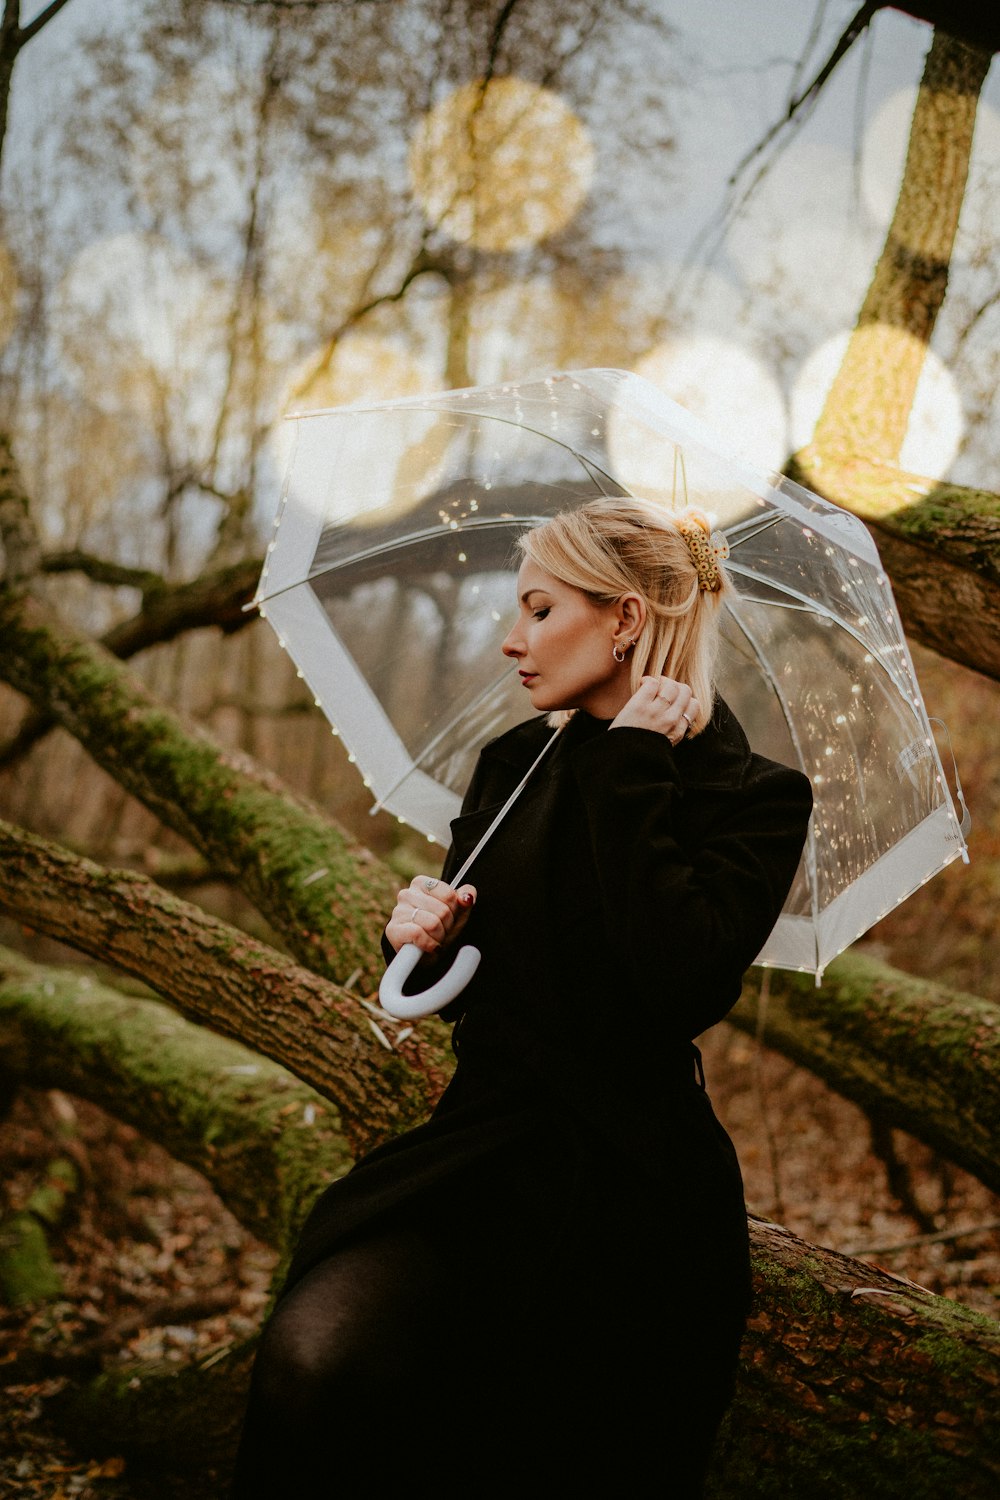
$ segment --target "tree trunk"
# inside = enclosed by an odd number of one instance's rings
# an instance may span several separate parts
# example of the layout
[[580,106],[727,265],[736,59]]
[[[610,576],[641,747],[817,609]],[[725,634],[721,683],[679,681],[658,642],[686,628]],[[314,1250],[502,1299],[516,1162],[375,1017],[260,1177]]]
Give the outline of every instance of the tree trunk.
[[991,53],[971,47],[947,33],[935,31],[927,57],[911,126],[908,150],[894,216],[853,335],[818,422],[811,445],[821,453],[850,453],[883,463],[898,463],[927,349],[947,288],[950,261],[965,191],[979,96],[991,62]]
[[899,469],[899,460],[927,348],[947,289],[949,266],[966,184],[978,100],[990,63],[990,55],[941,32],[934,32],[911,126],[909,146],[894,216],[855,329],[810,443],[790,461],[789,475],[869,522],[891,581],[905,627],[916,640],[965,665],[1000,679],[1000,502],[994,494],[937,482]]
[[31,596],[0,592],[0,676],[67,728],[107,772],[202,853],[211,866],[231,876],[279,932],[302,963],[341,983],[358,968],[363,981],[372,986],[381,972],[378,938],[394,897],[394,881],[371,853],[348,839],[320,810],[282,786],[277,778],[240,753],[223,751],[201,730],[156,701],[104,648],[57,625],[52,613]]
[[850,952],[831,964],[818,988],[811,976],[779,971],[751,971],[730,1022],[810,1070],[837,1091],[885,1123],[906,1130],[979,1179],[994,1192],[1000,1192],[1000,1006],[908,976],[858,952]]
[[0,821],[0,907],[29,926],[140,979],[186,1016],[275,1060],[335,1102],[353,1150],[359,1151],[425,1115],[447,1080],[453,1061],[439,1028],[403,1028],[379,1011],[377,1020],[357,996],[313,974],[274,949],[129,871],[107,869]]

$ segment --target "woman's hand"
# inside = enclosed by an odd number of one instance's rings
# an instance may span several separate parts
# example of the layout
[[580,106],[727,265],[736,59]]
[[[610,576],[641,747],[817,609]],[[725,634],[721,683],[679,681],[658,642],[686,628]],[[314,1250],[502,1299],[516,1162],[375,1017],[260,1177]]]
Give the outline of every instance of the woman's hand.
[[649,729],[666,736],[672,745],[676,745],[688,735],[699,706],[687,685],[665,677],[644,677],[639,687],[613,721],[610,727],[635,727]]
[[397,902],[386,928],[386,938],[396,951],[406,944],[414,944],[429,955],[435,954],[456,938],[470,915],[476,896],[476,888],[467,884],[456,890],[438,878],[423,875],[414,877],[410,885],[397,893]]

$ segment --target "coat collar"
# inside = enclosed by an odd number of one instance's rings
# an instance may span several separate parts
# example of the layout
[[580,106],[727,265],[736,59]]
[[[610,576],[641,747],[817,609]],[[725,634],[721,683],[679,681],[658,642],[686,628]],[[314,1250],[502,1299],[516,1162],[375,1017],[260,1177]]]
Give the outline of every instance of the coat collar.
[[[752,762],[752,752],[741,726],[723,699],[717,695],[710,724],[693,740],[683,741],[673,749],[677,771],[687,786],[734,789],[744,783]],[[488,743],[481,752],[484,758],[506,764],[524,774],[554,731],[549,727],[546,716],[540,715],[528,720]],[[608,729],[610,721],[596,719],[582,710],[575,713],[564,731],[563,747],[568,751]]]

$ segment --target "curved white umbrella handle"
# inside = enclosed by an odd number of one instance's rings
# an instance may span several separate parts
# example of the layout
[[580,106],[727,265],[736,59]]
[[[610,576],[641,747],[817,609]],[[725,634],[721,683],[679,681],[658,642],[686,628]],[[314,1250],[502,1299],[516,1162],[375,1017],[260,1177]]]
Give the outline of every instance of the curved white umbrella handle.
[[382,1008],[395,1018],[408,1020],[421,1018],[436,1013],[458,996],[471,980],[481,960],[481,950],[469,945],[461,947],[447,972],[432,987],[413,995],[403,995],[402,988],[422,956],[422,950],[414,944],[404,944],[389,965],[379,987],[379,998]]

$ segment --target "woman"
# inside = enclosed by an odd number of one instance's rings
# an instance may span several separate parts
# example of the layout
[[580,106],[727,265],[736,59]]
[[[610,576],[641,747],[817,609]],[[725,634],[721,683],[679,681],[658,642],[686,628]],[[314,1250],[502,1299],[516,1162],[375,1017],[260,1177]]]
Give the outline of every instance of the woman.
[[[693,1038],[726,1015],[779,913],[801,854],[812,800],[806,777],[756,756],[711,683],[721,607],[729,585],[705,517],[694,511],[675,518],[648,502],[612,497],[556,517],[522,537],[517,619],[504,644],[536,715],[483,750],[441,876],[421,875],[400,892],[385,932],[386,954],[415,942],[429,984],[461,932],[482,949],[482,965],[450,1012],[457,1069],[429,1122],[375,1150],[321,1196],[306,1225],[275,1312],[261,1339],[234,1495],[381,1495],[425,1470],[437,1494],[572,1493],[696,1496],[728,1401],[749,1298],[748,1239],[740,1173],[730,1141],[711,1110]],[[561,736],[475,864],[476,887],[448,881],[557,725]]]

